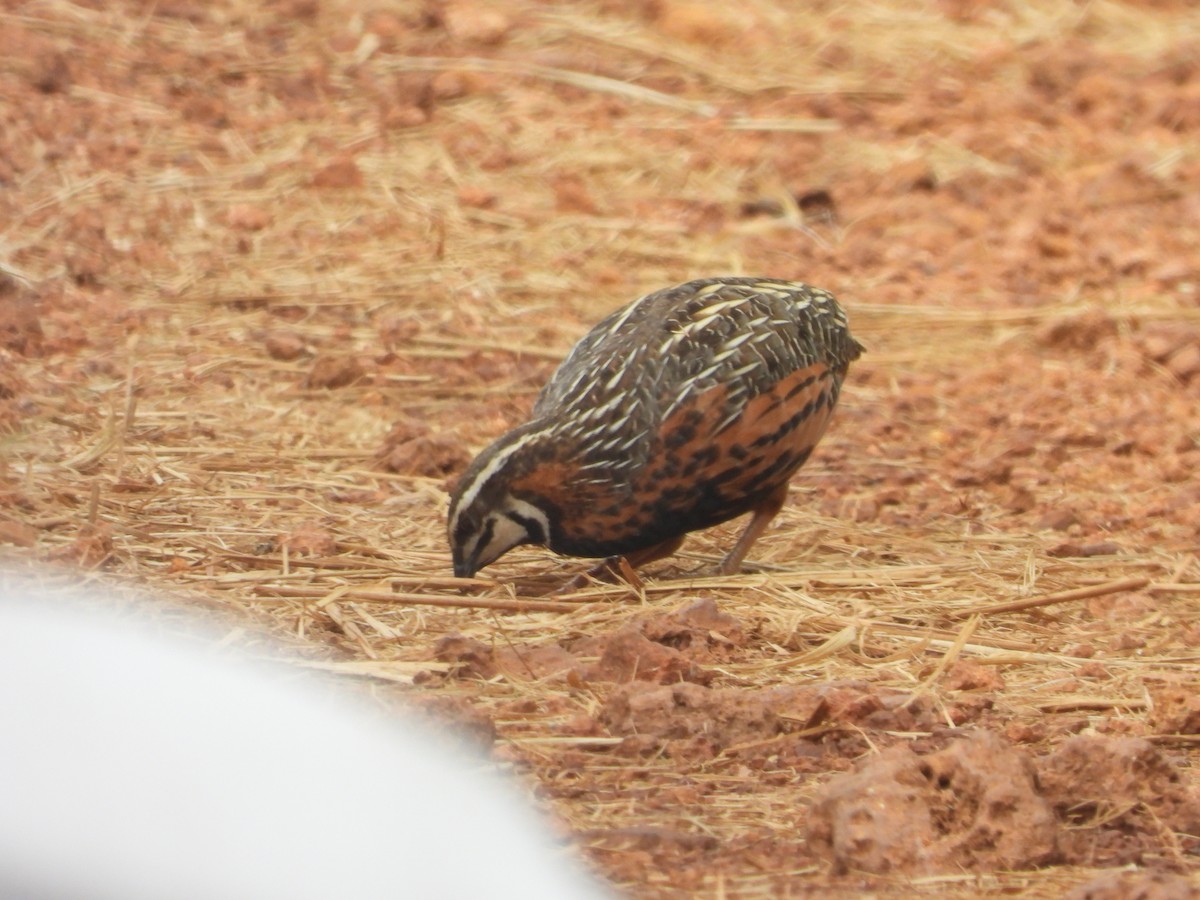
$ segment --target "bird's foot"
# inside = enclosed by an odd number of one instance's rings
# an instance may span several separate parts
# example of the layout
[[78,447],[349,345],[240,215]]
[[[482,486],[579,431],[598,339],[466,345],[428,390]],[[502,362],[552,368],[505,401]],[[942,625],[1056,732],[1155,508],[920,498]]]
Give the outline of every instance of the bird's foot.
[[628,584],[636,590],[641,590],[643,582],[627,558],[623,556],[614,556],[606,559],[584,572],[577,575],[565,584],[557,593],[570,593],[585,588],[594,583],[611,584]]

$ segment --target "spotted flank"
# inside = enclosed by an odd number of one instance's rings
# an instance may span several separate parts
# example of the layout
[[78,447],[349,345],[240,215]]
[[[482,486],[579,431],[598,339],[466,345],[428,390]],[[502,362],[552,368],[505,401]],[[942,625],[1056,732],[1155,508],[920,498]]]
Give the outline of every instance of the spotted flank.
[[684,534],[752,512],[747,532],[726,560],[725,570],[736,570],[742,555],[782,503],[790,477],[808,458],[828,426],[850,364],[863,352],[851,334],[843,311],[830,293],[804,284],[758,278],[705,279],[655,292],[611,314],[578,342],[539,395],[530,421],[483,451],[460,482],[451,503],[450,536],[457,574],[471,574],[519,543],[539,543],[566,555],[597,557],[632,554],[643,562],[659,547],[672,552]]

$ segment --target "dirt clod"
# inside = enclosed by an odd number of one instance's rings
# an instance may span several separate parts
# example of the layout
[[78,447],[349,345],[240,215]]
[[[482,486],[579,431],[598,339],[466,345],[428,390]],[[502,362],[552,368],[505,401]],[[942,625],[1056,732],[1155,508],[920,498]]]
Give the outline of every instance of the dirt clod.
[[44,335],[38,309],[38,300],[33,291],[23,286],[14,278],[0,271],[0,346],[26,355],[35,353],[42,343]]
[[59,561],[68,561],[86,569],[99,567],[110,559],[114,549],[113,528],[107,523],[91,523],[81,526],[74,540],[68,545],[55,550],[49,554],[50,558]]
[[37,530],[26,523],[10,520],[0,519],[0,544],[10,544],[28,548],[36,545],[38,534]]
[[394,424],[375,455],[375,464],[384,471],[433,478],[444,478],[465,469],[470,459],[461,441],[451,435],[437,435],[428,433],[426,429],[405,420]]
[[325,389],[335,389],[352,385],[365,378],[366,372],[357,358],[350,356],[320,356],[314,363],[305,380],[304,386],[308,388]]
[[966,660],[959,660],[947,672],[943,685],[946,690],[971,691],[998,691],[1004,689],[1004,680],[996,670],[996,667],[982,665]]
[[837,870],[928,874],[962,869],[979,871],[1000,867],[1028,868],[1046,864],[1057,856],[1058,827],[1051,806],[1038,794],[1033,765],[1029,757],[986,730],[922,757],[906,746],[896,746],[873,758],[855,772],[834,778],[816,799],[809,816],[808,839]]
[[1174,681],[1150,683],[1148,687],[1152,706],[1150,721],[1151,726],[1158,734],[1200,734],[1200,694],[1197,694],[1195,685],[1173,680]]
[[1200,850],[1200,823],[1200,793],[1189,787],[1187,777],[1152,744],[1140,738],[1077,736],[1066,741],[1053,753],[1038,763],[1038,778],[1044,794],[1062,821],[1072,826],[1060,836],[1065,858],[1087,865],[1120,865],[1156,857],[1177,858],[1179,853]]
[[1064,900],[1197,900],[1200,896],[1200,889],[1186,877],[1163,871],[1145,871],[1127,872],[1123,871],[1104,874],[1074,888],[1064,896]]
[[280,536],[278,542],[280,546],[285,547],[292,553],[303,556],[330,556],[336,553],[337,547],[336,535],[323,525],[313,522],[303,524],[288,534]]
[[265,348],[272,358],[283,361],[293,361],[304,355],[307,349],[304,339],[298,333],[287,331],[276,331],[268,334],[264,341]]
[[256,232],[265,229],[271,222],[270,213],[264,207],[246,203],[232,205],[226,212],[226,223],[234,230],[250,232]]
[[588,670],[591,679],[624,683],[636,680],[660,684],[668,684],[683,681],[703,683],[711,678],[678,651],[649,639],[635,628],[621,630],[604,641],[603,651],[596,665]]
[[346,189],[360,187],[364,184],[364,176],[356,161],[352,158],[346,157],[328,163],[318,168],[312,175],[311,183],[315,188],[334,189]]

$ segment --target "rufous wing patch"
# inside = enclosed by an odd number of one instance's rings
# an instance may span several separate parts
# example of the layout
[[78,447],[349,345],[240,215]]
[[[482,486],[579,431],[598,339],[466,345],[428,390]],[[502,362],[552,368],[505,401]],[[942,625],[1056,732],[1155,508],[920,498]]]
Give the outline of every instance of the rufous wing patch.
[[830,421],[835,400],[833,374],[825,364],[819,363],[793,373],[747,403],[742,414],[714,438],[727,465],[737,463],[739,470],[736,476],[725,475],[722,481],[722,493],[732,497],[740,493],[756,493],[773,484],[786,481],[804,462],[824,433]]
[[703,518],[718,518],[713,498],[725,498],[731,517],[748,507],[743,504],[783,483],[803,464],[829,424],[835,397],[834,375],[826,364],[818,363],[792,373],[750,399],[735,416],[727,404],[728,388],[720,385],[698,396],[663,423],[651,462],[640,477],[637,494],[664,498],[666,506],[685,519],[694,506],[704,503]]

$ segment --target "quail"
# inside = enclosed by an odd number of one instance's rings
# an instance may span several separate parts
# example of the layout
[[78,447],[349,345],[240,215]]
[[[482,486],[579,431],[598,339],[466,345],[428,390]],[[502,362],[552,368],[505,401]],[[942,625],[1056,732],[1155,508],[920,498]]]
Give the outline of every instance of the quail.
[[480,453],[459,480],[451,496],[448,526],[455,576],[470,577],[517,545],[534,544],[568,556],[625,558],[635,567],[675,553],[686,534],[750,513],[749,524],[719,566],[720,573],[737,573],[747,552],[784,504],[791,476],[803,465],[828,426],[849,366],[864,350],[849,332],[847,318],[831,293],[802,283],[750,277],[723,277],[697,280],[649,294],[605,318],[572,349],[540,393],[528,422],[505,434]]

